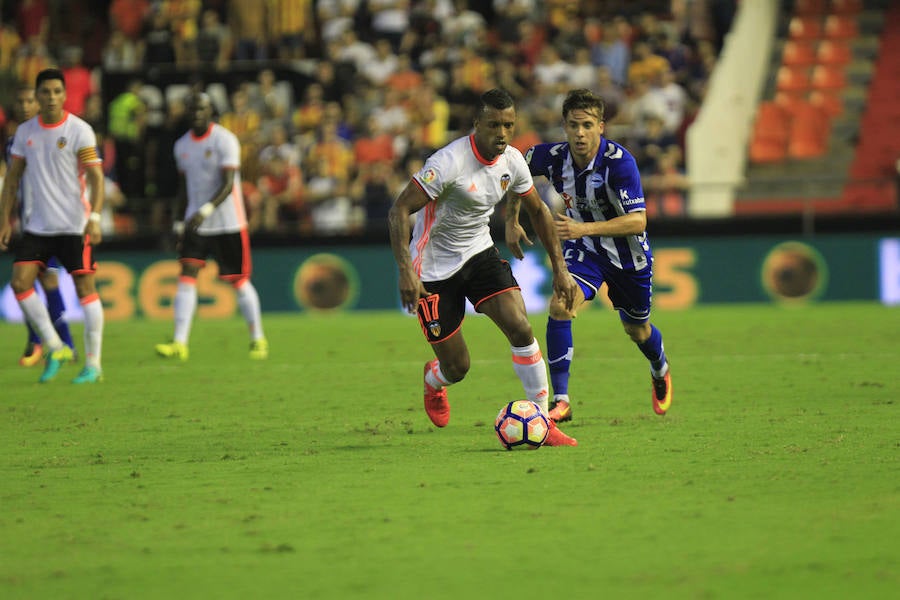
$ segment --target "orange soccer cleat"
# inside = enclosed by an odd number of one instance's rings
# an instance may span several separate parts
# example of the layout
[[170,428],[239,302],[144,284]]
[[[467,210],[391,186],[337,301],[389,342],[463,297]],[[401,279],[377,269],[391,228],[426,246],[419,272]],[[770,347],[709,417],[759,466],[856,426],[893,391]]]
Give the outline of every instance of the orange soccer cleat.
[[653,383],[652,392],[652,403],[654,412],[659,415],[665,415],[667,411],[670,407],[672,402],[672,386],[669,370],[663,378],[652,378]]
[[548,414],[549,418],[557,423],[569,421],[572,419],[572,411],[570,403],[565,400],[561,400],[557,401],[553,401]]
[[446,388],[436,389],[429,385],[424,377],[430,370],[435,369],[436,359],[425,363],[423,376],[424,394],[424,404],[425,410],[431,421],[438,427],[443,427],[448,424],[450,417],[450,406],[448,400]]
[[19,360],[19,365],[26,367],[30,367],[40,362],[43,357],[42,346],[38,343],[36,344],[29,341],[22,355]]
[[578,444],[577,440],[567,435],[561,431],[553,420],[549,420],[550,428],[546,439],[543,445],[550,446],[577,446]]

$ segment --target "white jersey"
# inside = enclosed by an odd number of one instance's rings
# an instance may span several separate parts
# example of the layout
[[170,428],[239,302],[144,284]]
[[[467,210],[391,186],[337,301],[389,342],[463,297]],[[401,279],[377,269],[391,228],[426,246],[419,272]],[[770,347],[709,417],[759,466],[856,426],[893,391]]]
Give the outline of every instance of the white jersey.
[[22,179],[23,197],[22,226],[24,231],[40,235],[83,234],[91,210],[84,170],[85,166],[103,164],[97,152],[96,135],[90,125],[75,115],[64,112],[61,122],[51,125],[45,125],[38,115],[18,125],[10,151],[12,156],[24,159],[26,167]]
[[417,213],[410,249],[413,266],[422,281],[428,282],[445,280],[457,272],[471,257],[493,245],[488,223],[496,205],[510,192],[523,195],[533,189],[533,180],[522,154],[512,146],[489,162],[479,155],[472,135],[454,141],[433,154],[413,179],[432,200]]
[[197,231],[202,234],[212,234],[238,232],[246,227],[247,222],[241,187],[240,170],[240,145],[236,135],[220,125],[213,123],[204,135],[196,136],[193,131],[189,131],[174,143],[174,155],[178,169],[183,173],[186,179],[187,204],[184,219],[188,220],[201,206],[213,199],[222,184],[222,170],[227,169],[235,169],[234,185],[229,195],[201,225]]

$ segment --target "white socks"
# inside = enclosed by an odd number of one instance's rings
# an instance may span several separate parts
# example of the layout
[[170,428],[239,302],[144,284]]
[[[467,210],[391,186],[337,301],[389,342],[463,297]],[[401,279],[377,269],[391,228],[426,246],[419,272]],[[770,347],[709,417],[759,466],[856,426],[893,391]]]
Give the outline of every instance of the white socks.
[[174,334],[173,341],[187,345],[194,314],[197,306],[197,298],[196,279],[182,276],[180,277],[173,303],[174,315]]
[[93,294],[80,300],[84,314],[84,333],[85,365],[101,369],[101,360],[102,340],[104,324],[104,314],[102,304],[98,294]]
[[260,301],[257,291],[249,279],[245,279],[236,286],[237,300],[240,311],[247,323],[249,329],[251,340],[257,340],[265,337],[263,332]]
[[546,365],[536,338],[530,345],[522,347],[511,347],[514,370],[521,381],[526,394],[527,399],[537,404],[546,415],[549,411],[548,403],[549,395],[549,386]]

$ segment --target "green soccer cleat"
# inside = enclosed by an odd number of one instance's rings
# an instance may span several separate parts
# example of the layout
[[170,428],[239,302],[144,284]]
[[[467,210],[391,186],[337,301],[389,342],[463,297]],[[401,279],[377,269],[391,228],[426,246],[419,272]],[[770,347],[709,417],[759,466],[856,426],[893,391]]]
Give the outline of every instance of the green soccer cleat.
[[82,370],[71,382],[74,384],[97,383],[103,381],[102,373],[99,368],[91,366],[85,366]]
[[44,371],[39,379],[39,383],[45,383],[54,379],[63,365],[67,362],[73,359],[73,350],[67,346],[63,347],[48,354],[46,358]]
[[158,355],[165,358],[177,358],[183,362],[188,360],[189,356],[189,351],[187,345],[182,343],[174,341],[170,343],[163,343],[155,345],[155,350]]
[[268,358],[269,350],[269,344],[265,338],[260,338],[260,339],[252,341],[250,345],[249,358],[255,360],[264,360]]

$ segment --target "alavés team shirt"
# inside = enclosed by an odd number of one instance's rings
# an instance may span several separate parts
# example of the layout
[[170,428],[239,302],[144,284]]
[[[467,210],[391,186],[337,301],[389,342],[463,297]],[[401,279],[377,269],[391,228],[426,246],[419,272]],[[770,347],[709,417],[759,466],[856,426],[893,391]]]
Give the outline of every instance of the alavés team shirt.
[[471,257],[493,245],[489,223],[496,206],[508,193],[525,194],[533,188],[533,179],[520,151],[510,145],[490,162],[481,156],[476,147],[473,136],[469,135],[455,140],[431,155],[413,179],[432,200],[417,213],[410,248],[413,265],[421,280],[427,282],[446,280],[457,272]]
[[[545,176],[565,203],[565,214],[574,220],[587,223],[610,220],[634,211],[645,211],[646,207],[639,172],[633,156],[622,146],[602,137],[598,152],[585,169],[579,170],[574,166],[568,142],[538,144],[527,150],[525,158],[532,174]],[[587,251],[595,260],[605,261],[620,269],[638,271],[652,265],[652,255],[646,232],[636,235],[617,237],[597,236],[565,241],[564,247]]]

